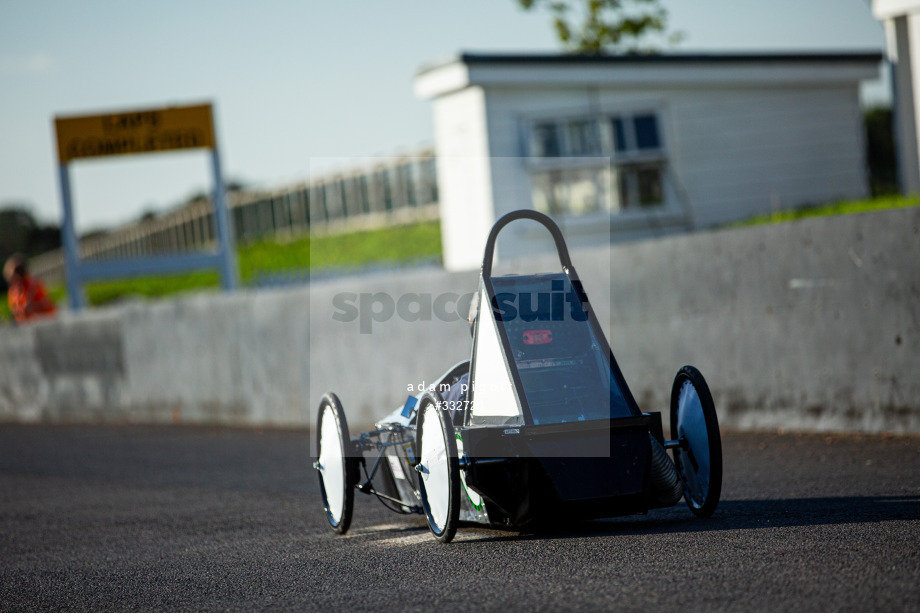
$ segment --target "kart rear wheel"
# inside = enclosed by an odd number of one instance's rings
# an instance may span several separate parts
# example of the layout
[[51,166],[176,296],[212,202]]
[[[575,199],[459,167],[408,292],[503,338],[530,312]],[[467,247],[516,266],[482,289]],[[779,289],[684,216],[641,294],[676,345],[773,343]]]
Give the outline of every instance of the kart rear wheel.
[[456,441],[448,412],[441,407],[440,399],[432,393],[427,393],[420,399],[419,408],[417,434],[417,448],[419,452],[419,463],[416,468],[419,473],[419,492],[429,527],[435,538],[444,543],[450,542],[454,537],[459,519],[460,499],[460,480]]
[[682,444],[674,450],[675,464],[684,486],[684,497],[690,510],[698,517],[710,517],[714,512],[720,499],[723,469],[721,439],[716,412],[709,388],[701,373],[695,367],[685,366],[678,371],[672,387],[670,408],[671,438]]
[[317,462],[314,466],[318,469],[322,500],[327,520],[333,529],[343,535],[350,526],[354,501],[354,486],[357,480],[357,458],[353,456],[347,422],[340,402],[337,396],[331,392],[324,395],[319,408],[317,423],[318,435]]

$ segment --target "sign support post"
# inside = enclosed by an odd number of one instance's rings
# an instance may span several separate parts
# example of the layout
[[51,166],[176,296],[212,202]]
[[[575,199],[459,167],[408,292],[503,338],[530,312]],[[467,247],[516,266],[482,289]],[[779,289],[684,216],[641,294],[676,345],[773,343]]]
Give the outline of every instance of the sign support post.
[[81,281],[79,277],[79,247],[75,229],[71,195],[68,164],[62,162],[59,166],[59,180],[61,192],[63,212],[63,217],[61,229],[65,260],[66,282],[69,303],[72,310],[77,312],[84,307],[84,300]]
[[214,182],[215,223],[220,261],[219,267],[222,286],[224,290],[236,290],[237,282],[234,244],[228,206],[226,202],[226,193],[222,177],[219,151],[216,144],[212,149],[212,163]]

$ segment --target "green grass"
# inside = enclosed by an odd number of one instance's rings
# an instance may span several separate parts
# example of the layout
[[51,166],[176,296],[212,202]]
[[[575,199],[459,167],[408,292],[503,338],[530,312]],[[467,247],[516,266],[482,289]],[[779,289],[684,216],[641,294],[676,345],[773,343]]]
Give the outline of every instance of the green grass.
[[915,195],[908,197],[896,195],[891,195],[856,201],[844,201],[818,206],[808,206],[795,209],[778,211],[768,215],[760,216],[727,225],[731,228],[756,226],[788,222],[807,218],[829,216],[844,215],[920,205],[920,196]]
[[337,265],[362,264],[381,261],[403,261],[441,255],[440,222],[426,222],[418,224],[327,237],[303,238],[284,243],[273,241],[262,241],[242,247],[238,250],[240,274],[244,284],[248,283],[254,274],[263,272],[310,268],[315,270]]
[[[317,269],[339,265],[356,265],[385,261],[404,261],[441,255],[440,223],[435,221],[328,237],[300,238],[284,242],[268,240],[240,246],[237,251],[241,283],[246,286],[257,274],[296,269]],[[219,287],[219,275],[215,272],[197,272],[175,275],[90,283],[84,286],[90,305],[102,305],[131,297],[152,298]],[[59,306],[66,303],[66,290],[62,287],[51,287],[49,292]],[[12,319],[5,299],[0,306],[0,321]]]
[[[87,299],[91,305],[101,305],[133,297],[152,298],[202,289],[219,287],[219,275],[215,272],[196,272],[184,274],[158,277],[151,277],[90,283],[85,286]],[[54,288],[51,293],[59,292],[61,296],[61,301],[66,302],[66,291],[62,288]]]

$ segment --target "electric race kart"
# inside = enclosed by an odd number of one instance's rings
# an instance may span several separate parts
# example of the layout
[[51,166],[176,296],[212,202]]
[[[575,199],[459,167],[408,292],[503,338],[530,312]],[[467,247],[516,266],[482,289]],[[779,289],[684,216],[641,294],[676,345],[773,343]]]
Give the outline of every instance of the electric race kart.
[[[318,414],[317,469],[325,514],[334,531],[345,533],[350,526],[355,491],[375,496],[386,506],[401,514],[424,514],[436,540],[450,542],[460,521],[521,528],[547,521],[622,516],[674,505],[683,497],[693,514],[703,517],[713,514],[720,497],[722,474],[721,440],[715,408],[707,383],[697,369],[687,365],[677,372],[670,395],[670,439],[664,438],[660,412],[641,412],[624,379],[573,266],[562,233],[551,218],[532,210],[509,212],[494,224],[487,241],[477,294],[470,311],[473,340],[470,360],[455,365],[424,391],[378,422],[373,430],[352,439],[340,399],[332,392],[323,395]],[[562,270],[548,274],[492,276],[493,255],[498,234],[510,222],[524,218],[539,222],[552,234]]]

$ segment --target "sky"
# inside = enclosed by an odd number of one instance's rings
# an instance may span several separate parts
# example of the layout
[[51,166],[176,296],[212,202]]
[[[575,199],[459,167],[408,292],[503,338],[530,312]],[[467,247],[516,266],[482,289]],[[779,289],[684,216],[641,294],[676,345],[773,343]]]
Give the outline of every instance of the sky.
[[[42,222],[61,222],[53,117],[213,102],[224,178],[259,187],[280,186],[309,177],[309,172],[343,165],[347,159],[404,154],[433,144],[431,104],[413,96],[413,77],[420,66],[463,52],[559,52],[547,13],[521,10],[516,0],[493,0],[372,2],[368,0],[155,0],[0,0],[0,207],[25,204]],[[683,42],[665,51],[883,51],[885,34],[864,0],[661,0],[669,15],[669,30],[683,32]],[[78,232],[127,223],[146,211],[164,211],[211,187],[210,158],[202,151],[74,161],[69,167]],[[864,87],[864,101],[886,102],[887,81]]]

